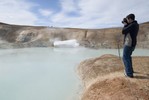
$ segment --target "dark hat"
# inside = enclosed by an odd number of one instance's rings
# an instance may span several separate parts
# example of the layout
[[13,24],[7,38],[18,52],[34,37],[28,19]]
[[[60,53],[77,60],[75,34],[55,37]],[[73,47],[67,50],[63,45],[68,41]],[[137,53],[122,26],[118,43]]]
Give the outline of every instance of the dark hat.
[[130,19],[135,20],[135,15],[131,13],[132,14],[127,15],[126,19],[127,18]]

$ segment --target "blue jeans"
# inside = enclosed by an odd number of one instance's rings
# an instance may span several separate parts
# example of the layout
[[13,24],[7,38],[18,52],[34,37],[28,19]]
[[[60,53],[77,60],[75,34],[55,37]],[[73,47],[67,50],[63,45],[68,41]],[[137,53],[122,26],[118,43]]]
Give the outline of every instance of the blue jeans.
[[135,47],[130,47],[125,45],[123,51],[123,60],[125,67],[125,71],[128,77],[129,76],[133,76],[133,72],[132,61],[132,57],[131,57],[133,50],[134,52]]

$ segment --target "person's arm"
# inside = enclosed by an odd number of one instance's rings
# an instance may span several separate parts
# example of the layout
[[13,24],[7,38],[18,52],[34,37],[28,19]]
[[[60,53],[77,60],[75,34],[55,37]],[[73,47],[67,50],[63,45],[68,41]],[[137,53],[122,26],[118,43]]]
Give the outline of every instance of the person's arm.
[[122,31],[122,34],[126,34],[129,33],[133,26],[133,24],[131,24],[124,26],[124,27]]

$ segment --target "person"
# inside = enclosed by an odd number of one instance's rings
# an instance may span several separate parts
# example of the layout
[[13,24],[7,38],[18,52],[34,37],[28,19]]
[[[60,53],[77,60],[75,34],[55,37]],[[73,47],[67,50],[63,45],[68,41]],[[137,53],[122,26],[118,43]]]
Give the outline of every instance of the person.
[[125,17],[127,18],[124,18],[122,22],[124,25],[123,30],[122,28],[122,33],[124,36],[124,41],[123,56],[123,61],[125,68],[125,73],[124,71],[125,76],[132,78],[133,78],[133,74],[134,72],[132,64],[132,58],[131,56],[133,52],[135,49],[137,42],[137,36],[139,29],[139,25],[135,19],[135,15],[134,14],[130,14]]

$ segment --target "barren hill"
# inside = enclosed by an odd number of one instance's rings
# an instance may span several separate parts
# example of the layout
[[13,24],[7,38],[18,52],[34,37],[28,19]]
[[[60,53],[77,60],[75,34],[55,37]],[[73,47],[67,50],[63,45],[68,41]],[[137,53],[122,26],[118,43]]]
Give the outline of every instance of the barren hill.
[[[93,48],[117,48],[117,43],[118,43],[122,46],[123,37],[121,34],[121,28],[115,28],[97,29],[85,29],[67,28],[48,27],[42,26],[27,26],[15,25],[11,25],[3,23],[0,23],[0,48],[13,48],[32,47],[48,47],[53,46],[53,41],[58,40],[63,40],[76,39],[80,44],[82,46]],[[140,29],[138,37],[138,48],[149,48],[149,22],[148,22],[140,25]],[[121,42],[116,42],[119,40]]]
[[81,100],[149,100],[149,66],[148,68],[149,62],[149,57],[133,57],[134,71],[135,71],[134,76],[134,78],[128,78],[124,76],[124,70],[123,65],[121,61],[117,56],[111,55],[106,55],[99,57],[86,60],[80,63],[78,67],[78,73],[81,79],[83,84],[84,84],[84,88],[83,92],[81,96]]

